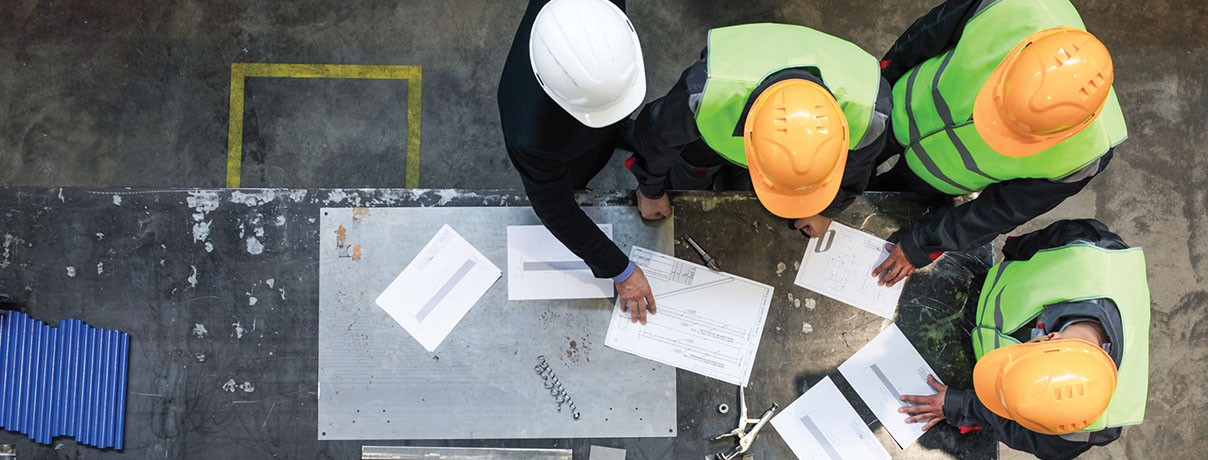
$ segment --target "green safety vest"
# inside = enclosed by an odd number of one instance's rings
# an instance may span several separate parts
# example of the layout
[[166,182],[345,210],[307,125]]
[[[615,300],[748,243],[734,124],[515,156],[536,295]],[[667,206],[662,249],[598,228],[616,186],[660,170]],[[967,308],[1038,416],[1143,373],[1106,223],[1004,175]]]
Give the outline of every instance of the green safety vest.
[[860,145],[872,122],[880,78],[879,61],[874,57],[850,42],[803,26],[765,23],[711,29],[708,38],[707,77],[696,121],[699,132],[706,143],[723,157],[743,167],[747,166],[742,129],[736,128],[752,92],[769,76],[781,70],[802,67],[812,68],[833,94],[847,119],[850,135],[850,148]]
[[1023,157],[1010,157],[996,153],[978,134],[972,118],[975,101],[981,88],[1005,57],[1025,38],[1041,30],[1064,26],[1085,29],[1080,16],[1068,0],[984,0],[979,10],[967,24],[956,47],[917,66],[894,84],[892,122],[895,137],[901,145],[907,146],[904,157],[913,172],[939,191],[955,195],[979,191],[993,183],[1022,178],[1058,179],[1080,170],[1126,139],[1127,130],[1119,102],[1113,89],[1100,116],[1088,127],[1061,143],[1034,155]]
[[1058,248],[1039,251],[1028,261],[1006,261],[991,268],[983,287],[976,314],[977,322],[973,334],[973,349],[978,359],[993,349],[1021,343],[1009,335],[1037,318],[1045,306],[1061,302],[1107,298],[1112,300],[1119,310],[1123,332],[1123,354],[1118,370],[1117,386],[1106,412],[1097,420],[1082,431],[1096,431],[1109,427],[1138,424],[1143,422],[1147,395],[1150,303],[1144,255],[1140,248],[1110,250],[1087,244],[1074,244]]

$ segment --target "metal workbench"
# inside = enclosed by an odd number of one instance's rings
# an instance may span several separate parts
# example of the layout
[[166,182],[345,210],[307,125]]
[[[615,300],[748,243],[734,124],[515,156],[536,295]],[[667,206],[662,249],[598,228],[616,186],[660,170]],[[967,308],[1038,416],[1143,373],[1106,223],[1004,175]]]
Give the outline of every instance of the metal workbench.
[[[0,290],[13,298],[6,306],[48,322],[70,317],[131,334],[129,389],[124,452],[100,451],[63,438],[50,447],[34,444],[14,433],[0,432],[0,443],[16,444],[20,458],[359,458],[361,445],[403,445],[573,448],[575,460],[586,459],[590,444],[626,448],[630,459],[696,459],[729,446],[728,442],[708,443],[703,438],[734,428],[734,413],[723,415],[714,410],[720,402],[735,406],[736,387],[680,370],[677,374],[678,429],[676,438],[539,440],[400,441],[396,440],[324,441],[316,440],[319,209],[332,207],[528,206],[523,192],[476,190],[172,190],[0,188]],[[784,406],[829,374],[895,458],[995,458],[997,444],[983,431],[964,435],[942,423],[909,449],[901,451],[835,368],[877,334],[888,321],[792,285],[806,239],[764,210],[753,195],[744,193],[692,193],[673,195],[675,237],[687,232],[719,259],[726,271],[775,286],[776,291],[747,394],[753,416],[774,402]],[[916,273],[905,287],[896,322],[944,381],[959,387],[970,387],[972,362],[967,319],[975,305],[980,281],[993,259],[989,245],[967,253],[948,253],[929,268]],[[859,199],[838,221],[882,237],[952,203],[904,194],[869,193]],[[774,429],[766,428],[751,451],[756,459],[793,459]],[[633,205],[632,192],[595,192],[579,195],[582,205]],[[193,216],[215,196],[220,203],[200,223]],[[677,243],[675,256],[699,263],[692,249]]]

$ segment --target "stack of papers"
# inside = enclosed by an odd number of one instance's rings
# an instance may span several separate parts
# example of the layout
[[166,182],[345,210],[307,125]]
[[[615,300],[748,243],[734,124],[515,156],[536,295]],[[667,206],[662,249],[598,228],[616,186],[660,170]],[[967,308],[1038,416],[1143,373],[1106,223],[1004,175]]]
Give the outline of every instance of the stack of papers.
[[713,271],[703,266],[634,246],[629,258],[642,269],[650,284],[655,298],[657,314],[649,315],[647,325],[631,322],[630,313],[621,310],[619,302],[615,307],[605,341],[606,346],[702,375],[745,387],[749,380],[773,292],[770,286],[725,273]]
[[809,239],[794,284],[888,319],[893,318],[904,285],[901,281],[892,287],[878,286],[878,279],[871,276],[873,270],[889,257],[889,252],[884,248],[886,241],[834,221],[822,237]]
[[[507,226],[508,276],[508,300],[608,298],[613,296],[614,286],[612,280],[596,278],[585,262],[570,251],[542,225]],[[598,225],[607,237],[612,238],[612,224]]]
[[873,460],[890,460],[890,456],[828,376],[818,383],[771,420],[772,424],[798,458],[836,460],[852,459]]
[[865,403],[903,449],[909,447],[924,433],[923,428],[927,423],[906,423],[907,414],[897,412],[899,408],[911,405],[899,399],[904,395],[932,395],[937,393],[927,382],[927,375],[935,375],[932,369],[894,323],[892,324],[839,367],[840,371]]
[[395,280],[376,298],[376,304],[382,308],[426,349],[432,353],[471,308],[501,276],[501,270],[491,262],[448,225],[444,225]]

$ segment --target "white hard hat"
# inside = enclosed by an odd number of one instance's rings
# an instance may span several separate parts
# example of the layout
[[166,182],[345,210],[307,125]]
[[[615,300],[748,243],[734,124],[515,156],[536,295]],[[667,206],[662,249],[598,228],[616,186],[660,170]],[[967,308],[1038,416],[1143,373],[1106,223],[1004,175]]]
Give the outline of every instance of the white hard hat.
[[624,12],[606,0],[553,0],[542,8],[535,19],[529,43],[530,61],[539,84],[557,104],[585,125],[596,128],[608,126],[631,114],[644,100],[646,86],[643,59],[637,34]]

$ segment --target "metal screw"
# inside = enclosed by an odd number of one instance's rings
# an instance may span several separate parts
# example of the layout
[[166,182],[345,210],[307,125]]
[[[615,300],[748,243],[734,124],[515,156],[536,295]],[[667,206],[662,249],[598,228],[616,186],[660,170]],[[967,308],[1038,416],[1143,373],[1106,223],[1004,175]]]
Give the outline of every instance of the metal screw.
[[727,404],[723,403],[717,407],[717,411],[722,414],[726,414],[729,410],[729,406]]

